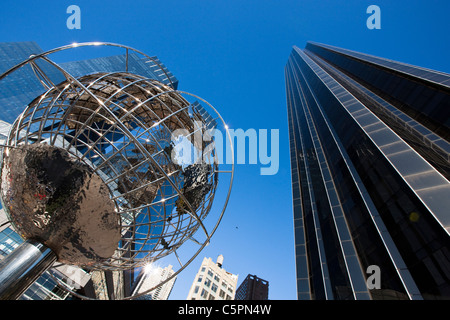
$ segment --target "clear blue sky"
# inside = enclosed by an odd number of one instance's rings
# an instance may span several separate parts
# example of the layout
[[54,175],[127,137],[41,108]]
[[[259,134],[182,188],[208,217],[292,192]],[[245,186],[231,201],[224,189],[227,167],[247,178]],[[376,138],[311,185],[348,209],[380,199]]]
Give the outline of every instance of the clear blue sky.
[[[0,42],[34,40],[45,50],[74,42],[101,41],[125,44],[151,55],[157,55],[180,81],[179,89],[194,93],[213,104],[232,128],[280,129],[280,169],[276,176],[260,176],[258,165],[237,165],[232,195],[224,218],[211,243],[177,279],[171,299],[185,299],[203,257],[215,257],[224,254],[224,269],[240,276],[239,284],[250,272],[270,282],[270,299],[296,299],[290,167],[284,80],[284,67],[293,45],[303,48],[308,39],[446,72],[450,72],[449,52],[450,12],[450,1],[424,0],[391,1],[381,0],[294,0],[208,0],[82,1],[78,0],[40,1],[24,1],[2,0],[2,12],[0,22]],[[66,26],[66,7],[76,3],[81,9],[81,30],[69,30]],[[365,8],[376,3],[381,9],[381,30],[370,30],[365,26],[368,15]]]

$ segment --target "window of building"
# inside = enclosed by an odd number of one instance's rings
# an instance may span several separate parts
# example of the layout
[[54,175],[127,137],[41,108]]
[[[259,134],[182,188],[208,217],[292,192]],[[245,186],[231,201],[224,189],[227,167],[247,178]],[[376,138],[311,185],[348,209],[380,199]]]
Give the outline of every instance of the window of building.
[[219,297],[224,298],[225,296],[225,292],[222,290],[220,290],[219,295]]
[[210,287],[211,283],[211,280],[210,279],[206,279],[204,283],[207,287]]
[[217,292],[218,286],[217,285],[213,283],[212,286],[212,288],[211,288],[213,292]]

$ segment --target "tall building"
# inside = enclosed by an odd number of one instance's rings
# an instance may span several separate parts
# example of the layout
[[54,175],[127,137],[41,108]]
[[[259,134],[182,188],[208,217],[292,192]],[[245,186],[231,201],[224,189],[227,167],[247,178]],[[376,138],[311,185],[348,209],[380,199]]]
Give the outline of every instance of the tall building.
[[[21,299],[41,300],[48,299],[65,299],[70,297],[67,291],[61,288],[54,278],[62,279],[71,289],[91,298],[104,299],[119,299],[131,295],[136,279],[136,270],[124,271],[97,271],[87,272],[80,268],[75,268],[55,262],[58,267],[52,267],[51,271],[47,271],[22,295]],[[4,142],[9,131],[9,127],[31,101],[47,90],[41,83],[43,73],[47,82],[58,84],[64,79],[61,73],[54,67],[44,61],[35,61],[34,69],[27,65],[15,71],[0,81],[0,144]],[[58,64],[75,77],[98,72],[128,71],[148,78],[157,80],[171,86],[176,89],[179,82],[157,57],[144,58],[130,52],[127,58],[125,54],[78,61],[62,62]],[[44,52],[37,43],[32,41],[16,42],[0,43],[0,75],[32,55]],[[22,238],[15,232],[0,205],[0,260],[23,242]]]
[[235,295],[235,300],[268,300],[269,282],[260,278],[254,275],[249,274],[244,280],[238,288]]
[[[139,279],[133,291],[133,296],[144,292],[154,287],[159,284],[163,281],[171,277],[175,272],[172,268],[172,264],[164,268],[151,264],[142,268],[142,270]],[[162,285],[151,291],[137,298],[137,299],[142,300],[167,300],[173,288],[176,278],[176,276]]]
[[450,299],[450,129],[450,74],[443,73],[332,46],[309,42],[303,51],[294,46],[285,69],[291,160],[297,282],[298,299]]
[[204,258],[197,274],[194,280],[187,297],[187,300],[234,300],[235,295],[238,277],[239,276],[228,272],[222,267],[223,263],[223,256],[219,255],[216,262],[213,262],[211,258]]

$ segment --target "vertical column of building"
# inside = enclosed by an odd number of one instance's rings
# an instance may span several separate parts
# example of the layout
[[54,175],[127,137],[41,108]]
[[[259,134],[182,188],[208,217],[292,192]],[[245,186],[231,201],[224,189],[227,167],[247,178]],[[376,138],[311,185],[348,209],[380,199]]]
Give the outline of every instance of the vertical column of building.
[[[313,201],[317,202],[317,224],[325,231],[326,235],[323,239],[322,250],[322,260],[328,268],[332,267],[333,273],[327,277],[322,274],[324,284],[328,294],[324,297],[313,295],[314,299],[368,299],[369,295],[365,283],[364,275],[361,266],[358,261],[349,231],[342,213],[342,209],[337,196],[334,184],[316,128],[316,124],[312,116],[311,109],[317,109],[317,103],[310,89],[297,60],[301,57],[292,53],[288,65],[295,75],[290,82],[298,93],[297,99],[299,108],[300,123],[298,127],[302,132],[309,146],[310,154],[308,158],[310,162],[306,164],[304,168],[314,173],[309,178],[310,182],[302,184],[307,185],[310,193],[317,194]],[[297,265],[298,272],[302,272],[302,266]],[[318,286],[311,282],[313,288]],[[308,252],[312,252],[312,248],[308,248]],[[298,161],[294,157],[292,161]],[[291,147],[291,152],[295,151]],[[288,91],[291,96],[291,90]]]
[[315,246],[316,240],[309,241],[313,235],[307,231],[307,224],[310,220],[310,203],[308,194],[302,181],[306,181],[305,167],[304,162],[304,153],[301,141],[299,123],[297,111],[300,108],[299,93],[295,88],[294,71],[292,67],[292,57],[290,57],[288,64],[285,70],[288,112],[288,117],[290,144],[292,179],[292,187],[294,218],[294,225],[296,264],[297,292],[298,299],[307,300],[315,298],[316,290],[323,294],[323,285],[316,289],[316,286],[312,285],[313,281],[314,275],[311,269],[312,260],[318,260],[318,254]]

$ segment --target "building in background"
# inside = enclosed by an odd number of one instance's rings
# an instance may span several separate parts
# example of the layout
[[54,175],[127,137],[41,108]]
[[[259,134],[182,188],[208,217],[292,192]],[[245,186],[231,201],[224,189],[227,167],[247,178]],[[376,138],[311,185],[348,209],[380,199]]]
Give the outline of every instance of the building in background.
[[[142,268],[139,278],[135,287],[133,291],[133,296],[139,294],[143,293],[148,290],[154,287],[164,281],[168,279],[175,273],[171,265],[164,268],[150,264]],[[174,284],[176,280],[176,277],[173,278],[167,281],[167,282],[153,290],[137,298],[137,299],[142,300],[167,300],[173,288]]]
[[[22,295],[21,299],[40,300],[77,298],[71,296],[55,281],[55,277],[65,282],[70,289],[90,298],[103,299],[120,299],[131,295],[137,276],[137,270],[121,271],[93,271],[89,272],[82,269],[60,264],[56,262],[54,267],[45,273]],[[21,68],[1,80],[0,85],[0,144],[4,143],[11,125],[31,101],[47,90],[41,81],[44,75],[46,83],[59,84],[64,78],[56,68],[43,61],[35,61],[34,69],[27,65]],[[125,54],[78,61],[71,61],[59,63],[61,67],[76,77],[97,72],[110,72],[123,71],[127,68],[130,72],[162,82],[176,89],[179,82],[157,57],[145,58],[139,57],[131,52],[127,58]],[[26,59],[31,55],[44,52],[38,44],[32,41],[18,42],[0,43],[0,75]],[[23,242],[22,238],[16,233],[5,215],[4,210],[0,210],[0,260]]]
[[[450,75],[443,73],[327,45],[308,43],[304,50],[294,47],[285,69],[291,160],[298,299],[450,299],[450,161]],[[371,270],[379,270],[377,275]]]
[[[0,119],[10,124],[20,115],[25,108],[27,104],[41,94],[45,92],[45,89],[37,78],[34,70],[29,66],[24,66],[1,80],[0,91]],[[0,74],[2,74],[19,63],[27,59],[32,55],[42,53],[43,51],[36,42],[30,41],[24,42],[16,42],[0,43]],[[43,69],[48,74],[53,78],[61,77],[58,73],[48,65],[38,62],[39,67]]]
[[236,291],[235,300],[268,300],[269,288],[269,282],[260,278],[255,275],[249,274],[240,285]]
[[228,272],[222,267],[223,263],[223,256],[219,255],[216,262],[213,262],[211,258],[204,258],[198,272],[195,277],[187,297],[187,300],[234,300],[237,285],[238,275],[233,274]]

